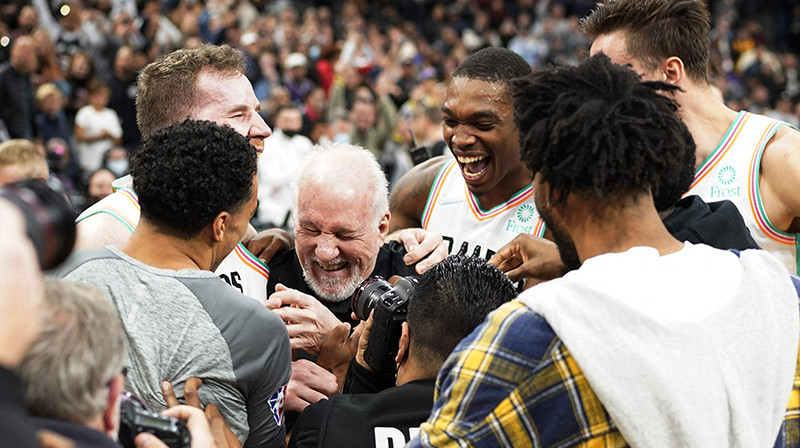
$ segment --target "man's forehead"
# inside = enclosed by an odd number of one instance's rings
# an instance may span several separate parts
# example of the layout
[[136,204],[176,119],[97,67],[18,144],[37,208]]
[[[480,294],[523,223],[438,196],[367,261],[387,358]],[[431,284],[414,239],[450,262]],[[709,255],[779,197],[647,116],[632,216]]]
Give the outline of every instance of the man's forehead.
[[446,113],[465,112],[471,115],[477,114],[482,115],[498,115],[510,108],[512,99],[508,90],[509,86],[505,83],[498,81],[491,82],[477,79],[463,78],[454,78],[448,86],[442,110]]

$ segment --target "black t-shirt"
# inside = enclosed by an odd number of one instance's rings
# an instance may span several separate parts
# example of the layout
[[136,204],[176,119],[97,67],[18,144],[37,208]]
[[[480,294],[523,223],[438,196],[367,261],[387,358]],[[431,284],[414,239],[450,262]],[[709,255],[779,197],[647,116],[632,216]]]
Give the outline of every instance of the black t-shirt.
[[336,395],[327,400],[322,400],[307,407],[295,425],[289,445],[290,448],[300,448],[323,447],[327,448],[348,447],[404,446],[409,440],[417,434],[419,425],[427,420],[432,408],[435,385],[435,378],[414,381],[373,394]]
[[759,248],[745,224],[741,215],[735,205],[727,200],[716,202],[706,203],[699,196],[691,195],[682,199],[676,204],[673,212],[662,221],[672,236],[680,241],[687,241],[694,244],[705,244],[722,250],[735,249],[742,250]]
[[[303,293],[313,296],[316,296],[303,278],[302,269],[295,250],[293,249],[280,254],[269,263],[269,278],[267,288],[268,298],[275,290],[275,286],[280,283],[289,288],[295,289]],[[406,265],[402,258],[406,253],[402,243],[392,241],[383,245],[378,254],[375,267],[370,277],[379,275],[388,280],[393,275],[405,276],[416,275],[415,265]],[[352,320],[350,315],[351,307],[349,300],[337,303],[320,300],[327,307],[343,322],[348,322],[355,326],[358,322]]]

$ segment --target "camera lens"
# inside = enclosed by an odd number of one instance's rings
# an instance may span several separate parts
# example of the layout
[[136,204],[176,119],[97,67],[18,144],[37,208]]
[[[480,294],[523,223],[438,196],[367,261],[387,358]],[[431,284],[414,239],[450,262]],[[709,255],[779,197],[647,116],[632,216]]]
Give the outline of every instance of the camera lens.
[[47,185],[46,181],[39,179],[29,179],[5,185],[0,191],[0,198],[6,199],[17,207],[24,216],[27,235],[36,249],[41,268],[45,270],[53,268],[62,262],[70,254],[75,242],[75,214],[67,199]]
[[351,306],[353,311],[360,320],[367,320],[371,311],[373,310],[378,299],[386,292],[392,289],[392,285],[380,276],[376,276],[362,281],[353,294],[351,300]]

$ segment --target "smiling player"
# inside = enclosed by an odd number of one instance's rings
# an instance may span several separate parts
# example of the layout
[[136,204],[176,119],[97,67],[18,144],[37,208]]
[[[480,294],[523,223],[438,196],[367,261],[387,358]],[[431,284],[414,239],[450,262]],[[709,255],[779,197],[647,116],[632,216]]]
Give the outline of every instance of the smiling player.
[[455,71],[448,87],[443,108],[443,136],[455,158],[438,157],[417,166],[399,180],[390,197],[390,232],[409,227],[420,227],[441,233],[449,244],[451,253],[463,250],[470,254],[488,257],[520,233],[544,236],[544,225],[533,203],[532,177],[519,157],[519,133],[514,123],[510,80],[530,74],[531,68],[521,57],[509,50],[500,48],[487,48],[472,55]]

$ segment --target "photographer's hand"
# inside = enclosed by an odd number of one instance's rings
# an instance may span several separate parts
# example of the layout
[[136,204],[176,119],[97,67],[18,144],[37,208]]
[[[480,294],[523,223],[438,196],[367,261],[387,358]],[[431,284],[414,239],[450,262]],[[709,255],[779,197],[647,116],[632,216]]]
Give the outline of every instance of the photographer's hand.
[[407,228],[396,231],[386,237],[386,241],[395,240],[401,242],[405,248],[407,252],[403,259],[406,265],[417,263],[415,268],[418,274],[421,274],[448,256],[448,250],[440,234],[419,228]]
[[[223,441],[216,440],[212,434],[206,415],[202,410],[194,407],[182,405],[169,408],[161,413],[167,416],[177,418],[185,422],[191,434],[192,439],[191,448],[229,448],[230,446]],[[134,441],[137,448],[169,448],[167,445],[152,434],[146,432],[142,432],[136,436]]]
[[496,266],[508,276],[512,281],[516,282],[522,279],[527,279],[526,288],[542,282],[563,276],[567,271],[566,267],[561,260],[557,246],[549,240],[525,234],[520,234],[502,248],[487,262]]
[[315,298],[311,296],[278,284],[276,288],[276,292],[271,295],[266,303],[266,307],[272,310],[285,322],[289,336],[292,350],[302,349],[311,354],[318,355],[321,347],[330,333],[342,323],[332,312]]
[[359,324],[359,327],[364,326],[358,342],[358,347],[355,359],[358,364],[365,369],[371,372],[375,370],[367,364],[364,358],[364,354],[368,345],[371,328],[373,324],[373,317],[374,311],[371,311],[368,319]]
[[[241,445],[238,439],[231,430],[224,418],[214,404],[209,404],[205,406],[204,412],[210,427],[213,438],[218,447],[240,448]],[[186,405],[203,410],[197,391],[202,384],[202,380],[196,377],[191,377],[185,381],[184,390],[184,399]],[[162,393],[166,401],[169,408],[181,406],[170,383],[164,380],[161,385]]]

